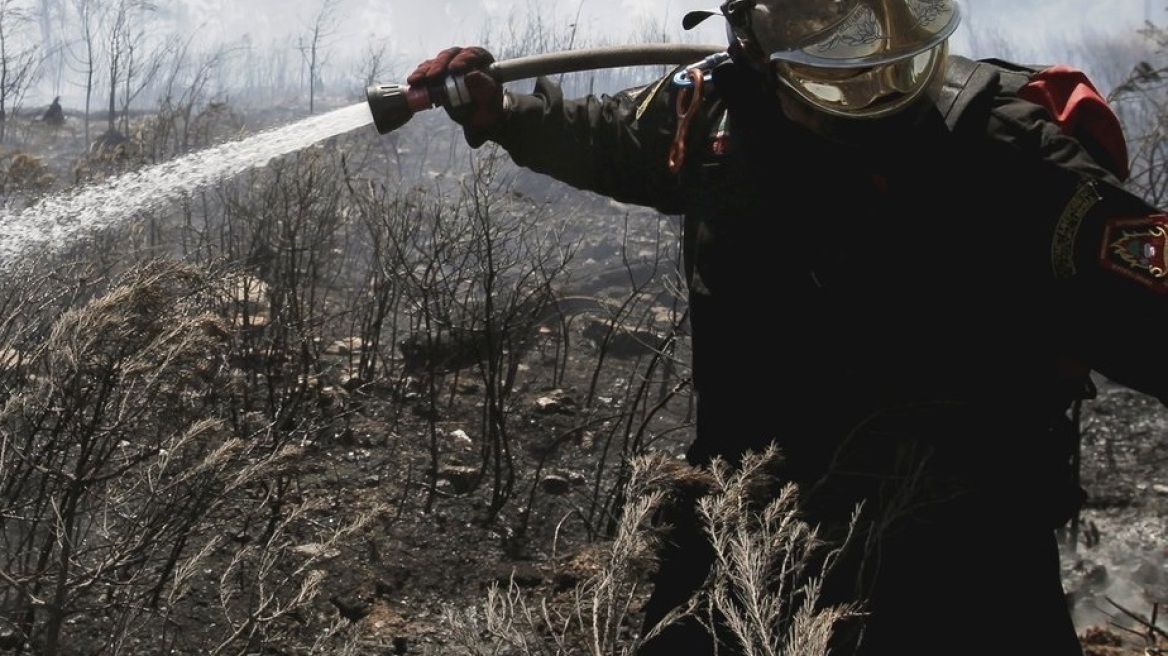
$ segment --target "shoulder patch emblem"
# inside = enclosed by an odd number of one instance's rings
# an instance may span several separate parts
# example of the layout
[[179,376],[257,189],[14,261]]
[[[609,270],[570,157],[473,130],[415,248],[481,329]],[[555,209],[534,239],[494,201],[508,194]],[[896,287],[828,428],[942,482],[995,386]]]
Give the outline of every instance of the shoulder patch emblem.
[[1100,261],[1102,268],[1126,277],[1158,293],[1168,293],[1168,214],[1156,214],[1140,217],[1110,219],[1105,226]]
[[1055,277],[1060,279],[1072,277],[1076,272],[1074,257],[1076,239],[1084,218],[1101,199],[1092,182],[1087,182],[1080,185],[1071,199],[1064,208],[1056,225],[1051,247],[1051,265]]

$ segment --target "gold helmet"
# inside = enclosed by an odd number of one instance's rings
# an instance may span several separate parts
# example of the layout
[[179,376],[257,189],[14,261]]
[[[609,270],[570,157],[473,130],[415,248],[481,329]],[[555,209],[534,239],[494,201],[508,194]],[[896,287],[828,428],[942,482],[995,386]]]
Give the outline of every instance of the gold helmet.
[[[839,117],[876,118],[898,112],[940,84],[948,51],[947,42],[960,21],[960,8],[956,0],[727,0],[718,11],[727,18],[730,37],[753,62],[770,67],[780,83],[817,110]],[[688,13],[683,24],[688,30],[715,11]]]

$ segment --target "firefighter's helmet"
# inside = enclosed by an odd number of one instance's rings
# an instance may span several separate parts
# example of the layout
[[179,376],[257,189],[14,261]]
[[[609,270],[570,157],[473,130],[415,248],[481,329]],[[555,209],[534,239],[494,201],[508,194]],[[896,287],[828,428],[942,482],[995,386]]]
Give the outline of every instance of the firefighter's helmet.
[[779,82],[817,110],[840,117],[873,118],[895,113],[940,84],[948,51],[947,42],[960,21],[960,8],[956,0],[727,0],[717,12],[690,12],[683,23],[689,29],[708,16],[720,13],[727,19],[729,36],[746,57],[772,71]]

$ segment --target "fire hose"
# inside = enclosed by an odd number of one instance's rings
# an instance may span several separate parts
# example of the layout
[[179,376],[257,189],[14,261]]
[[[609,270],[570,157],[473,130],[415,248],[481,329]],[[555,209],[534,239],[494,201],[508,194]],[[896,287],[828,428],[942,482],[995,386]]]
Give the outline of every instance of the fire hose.
[[[486,72],[500,84],[534,77],[608,68],[696,63],[724,50],[725,46],[702,44],[661,44],[624,45],[572,50],[516,58],[494,62]],[[438,106],[457,107],[466,96],[463,80],[459,77],[451,77],[439,86],[413,87],[401,84],[373,84],[366,88],[366,99],[374,118],[374,124],[379,134],[386,134],[404,125],[415,113]]]

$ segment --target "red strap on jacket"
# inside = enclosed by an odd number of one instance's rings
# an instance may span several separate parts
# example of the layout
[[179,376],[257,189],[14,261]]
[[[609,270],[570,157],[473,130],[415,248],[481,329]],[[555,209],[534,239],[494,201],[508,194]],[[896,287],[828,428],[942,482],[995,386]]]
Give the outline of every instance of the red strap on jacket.
[[1046,108],[1061,126],[1064,133],[1079,140],[1100,163],[1111,171],[1122,181],[1127,179],[1130,173],[1126,142],[1121,124],[1109,104],[1083,72],[1070,66],[1059,64],[1040,71],[1018,92],[1018,97]]

